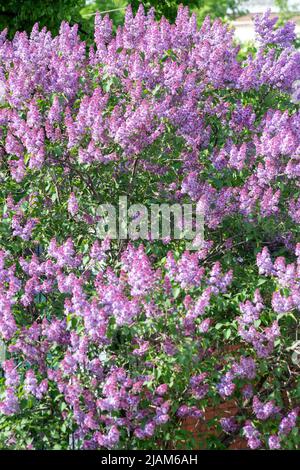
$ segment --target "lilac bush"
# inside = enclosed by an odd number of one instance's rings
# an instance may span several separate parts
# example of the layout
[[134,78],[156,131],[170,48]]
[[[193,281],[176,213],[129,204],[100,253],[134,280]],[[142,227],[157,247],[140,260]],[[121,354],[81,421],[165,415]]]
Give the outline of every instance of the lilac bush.
[[[175,24],[155,20],[153,10],[145,15],[142,6],[135,17],[128,6],[124,25],[113,35],[110,17],[95,16],[95,42],[88,52],[75,27],[62,23],[58,37],[35,25],[30,37],[20,31],[10,42],[3,31],[0,36],[0,199],[1,203],[0,260],[0,335],[5,354],[0,382],[0,442],[2,448],[56,449],[60,448],[111,449],[192,448],[196,443],[183,426],[186,419],[205,422],[205,411],[227,401],[236,404],[237,415],[213,418],[219,437],[204,434],[201,445],[225,449],[238,436],[244,436],[250,449],[300,448],[297,425],[300,397],[298,338],[300,299],[300,255],[299,232],[300,210],[300,107],[290,99],[295,80],[300,79],[300,53],[294,46],[295,34],[292,22],[278,29],[268,13],[256,19],[257,47],[245,57],[234,42],[233,31],[219,20],[206,19],[199,30],[188,10],[180,6]],[[188,251],[184,240],[98,240],[98,204],[116,204],[120,195],[140,204],[201,202],[204,208],[205,240],[198,251]]]

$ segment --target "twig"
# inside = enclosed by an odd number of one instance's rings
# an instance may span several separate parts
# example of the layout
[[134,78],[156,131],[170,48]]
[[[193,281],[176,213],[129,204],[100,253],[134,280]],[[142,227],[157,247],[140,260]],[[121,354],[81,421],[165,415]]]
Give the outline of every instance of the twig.
[[[245,412],[246,416],[242,423],[238,426],[237,430],[229,435],[224,433],[223,437],[220,438],[220,439],[222,443],[223,444],[228,447],[234,440],[239,434],[243,426],[244,426],[245,420],[250,418],[252,414],[252,412]],[[261,391],[265,383],[269,377],[269,374],[265,374],[260,380],[256,387],[258,389],[258,393]],[[243,411],[248,406],[251,400],[249,398],[245,403],[243,407]],[[236,416],[240,415],[239,414],[238,412],[235,416]]]
[[100,14],[104,14],[112,12],[119,11],[123,10],[127,8],[127,6],[123,6],[125,7],[122,7],[114,9],[98,12],[99,11],[92,13],[84,14],[81,16],[85,17],[90,16],[94,16],[98,13]]
[[131,193],[132,192],[134,179],[136,173],[138,160],[139,160],[139,157],[137,156],[134,161],[133,167],[132,169],[131,176],[129,184],[129,193]]

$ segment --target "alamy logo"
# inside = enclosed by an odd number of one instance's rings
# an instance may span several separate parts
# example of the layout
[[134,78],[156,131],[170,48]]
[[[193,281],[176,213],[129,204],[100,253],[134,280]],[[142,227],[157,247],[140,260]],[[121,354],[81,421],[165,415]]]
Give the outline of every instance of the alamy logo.
[[6,89],[5,84],[4,82],[0,80],[0,105],[4,105],[6,102]]
[[202,203],[192,204],[151,204],[148,206],[139,203],[128,206],[128,200],[126,195],[119,198],[117,206],[110,204],[103,204],[98,206],[96,212],[98,221],[97,226],[97,236],[100,240],[106,238],[124,240],[159,240],[166,242],[173,240],[186,240],[188,250],[198,250],[202,246],[204,239],[204,208]]
[[291,99],[294,104],[299,104],[300,102],[300,80],[297,80],[293,82],[292,88],[292,92]]

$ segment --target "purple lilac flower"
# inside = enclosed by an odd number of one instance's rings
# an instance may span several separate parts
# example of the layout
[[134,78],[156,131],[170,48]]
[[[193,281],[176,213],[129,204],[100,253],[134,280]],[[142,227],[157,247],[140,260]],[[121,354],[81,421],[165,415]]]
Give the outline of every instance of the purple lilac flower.
[[223,430],[227,433],[231,433],[235,432],[238,428],[238,425],[235,419],[236,418],[230,417],[228,418],[221,418],[220,423],[222,427]]
[[281,420],[279,427],[279,434],[283,434],[286,435],[290,433],[292,429],[296,426],[298,414],[298,409],[294,409],[285,417]]
[[280,437],[276,435],[271,435],[268,440],[269,448],[272,450],[280,449],[281,447],[280,441]]
[[78,213],[79,209],[78,202],[76,197],[74,193],[71,193],[68,200],[68,212],[73,216],[74,216]]
[[260,439],[260,434],[251,421],[247,421],[244,427],[243,428],[243,432],[246,437],[248,442],[248,446],[252,449],[256,449],[260,447],[261,447],[262,443]]

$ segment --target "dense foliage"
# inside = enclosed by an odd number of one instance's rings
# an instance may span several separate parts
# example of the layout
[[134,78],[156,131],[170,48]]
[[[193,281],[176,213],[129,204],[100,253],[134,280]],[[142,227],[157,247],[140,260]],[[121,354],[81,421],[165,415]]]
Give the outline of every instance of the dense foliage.
[[[294,26],[290,22],[278,29],[268,14],[254,20],[258,37],[257,50],[242,61],[232,33],[219,19],[212,23],[207,18],[199,31],[195,17],[181,6],[174,25],[163,19],[157,23],[152,10],[146,15],[141,7],[135,17],[128,7],[124,26],[113,35],[110,18],[96,16],[94,46],[87,52],[76,28],[63,23],[57,37],[35,26],[31,34],[17,33],[12,42],[0,35],[0,202],[1,206],[0,255],[0,333],[6,350],[0,387],[0,446],[10,448],[189,448],[195,444],[182,423],[188,418],[203,421],[207,408],[228,402],[236,403],[237,415],[215,418],[217,434],[205,436],[209,448],[225,448],[238,435],[245,436],[250,448],[299,448],[300,441],[297,427],[300,393],[297,333],[299,326],[300,290],[300,252],[299,237],[300,205],[300,114],[293,83],[300,77],[300,54],[294,47]],[[186,251],[185,240],[141,241],[98,240],[98,203],[117,203],[120,194],[135,203],[200,201],[205,209],[205,242],[199,251]]]
[[76,22],[80,20],[80,11],[85,5],[85,0],[2,0],[0,3],[0,31],[7,27],[9,36],[12,37],[18,31],[26,31],[30,32],[35,23],[39,22],[40,27],[46,26],[51,31],[56,34],[58,32],[60,24],[63,20]]

